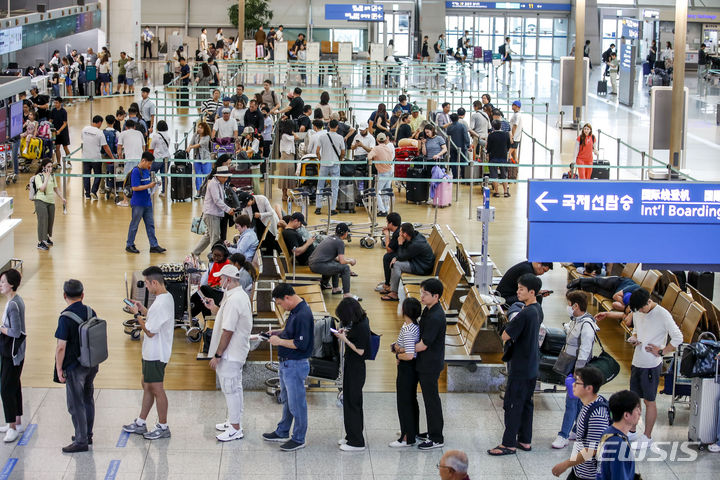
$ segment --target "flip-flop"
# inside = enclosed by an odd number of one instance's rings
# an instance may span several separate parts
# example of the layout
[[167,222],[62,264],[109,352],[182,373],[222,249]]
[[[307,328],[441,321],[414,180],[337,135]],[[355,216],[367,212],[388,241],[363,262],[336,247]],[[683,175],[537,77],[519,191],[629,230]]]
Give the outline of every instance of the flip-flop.
[[381,300],[384,301],[392,301],[396,302],[400,299],[396,297],[392,297],[386,294],[382,296],[381,295]]
[[[496,446],[495,448],[487,450],[487,453],[492,456],[502,456],[516,454],[516,450],[511,449],[506,447]],[[500,453],[494,453],[492,452],[496,450],[500,451]]]
[[357,277],[358,275],[357,273],[351,270],[350,272],[350,276],[353,277]]
[[494,197],[500,197],[500,194],[496,192],[491,195]]
[[343,291],[341,290],[337,291],[332,291],[331,293],[334,295],[338,295],[343,294]]
[[532,451],[532,446],[528,447],[524,447],[524,446],[518,443],[516,447],[521,450],[528,452]]

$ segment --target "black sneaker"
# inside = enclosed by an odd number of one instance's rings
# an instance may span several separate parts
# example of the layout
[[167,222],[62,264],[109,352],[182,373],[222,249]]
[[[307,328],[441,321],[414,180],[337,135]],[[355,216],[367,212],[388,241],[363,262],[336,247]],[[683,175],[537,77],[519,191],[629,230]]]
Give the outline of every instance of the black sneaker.
[[301,449],[305,447],[305,443],[299,443],[291,439],[282,445],[281,445],[280,449],[283,451],[289,452],[294,451]]
[[49,250],[49,249],[48,245],[43,242],[39,242],[37,245],[37,247],[39,250],[43,250],[45,251]]
[[420,433],[415,436],[416,441],[421,443],[426,442],[429,440],[429,435],[426,431],[425,433]]
[[47,238],[44,243],[49,246],[53,246],[54,244],[54,242],[49,238]]
[[316,208],[314,213],[316,214],[314,215],[319,215],[321,214],[321,210],[320,208]]
[[[93,443],[93,438],[94,437],[90,436],[88,438],[88,445],[92,445]],[[71,440],[74,444],[75,440],[75,438],[74,434],[71,438]]]
[[125,250],[129,253],[139,254],[140,252],[136,247],[135,245],[130,245],[132,246],[127,246]]
[[158,245],[157,246],[151,247],[149,251],[152,253],[163,253],[167,250],[166,249]]
[[332,210],[331,213],[332,216],[339,214],[340,213],[336,210]]
[[290,439],[287,437],[282,437],[278,435],[275,431],[268,433],[264,433],[262,434],[263,440],[271,442],[286,442]]
[[418,449],[421,450],[429,450],[438,448],[442,448],[444,445],[444,443],[437,443],[430,440],[418,444]]
[[87,444],[85,445],[81,445],[74,442],[69,445],[62,448],[62,453],[66,453],[87,452],[89,449]]

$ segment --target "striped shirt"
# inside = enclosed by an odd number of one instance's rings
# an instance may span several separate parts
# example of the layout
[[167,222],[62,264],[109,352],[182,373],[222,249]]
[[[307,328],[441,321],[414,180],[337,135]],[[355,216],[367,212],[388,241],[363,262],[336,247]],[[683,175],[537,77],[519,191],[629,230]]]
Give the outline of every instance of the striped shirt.
[[415,348],[415,344],[419,342],[420,337],[419,326],[413,323],[405,323],[400,330],[397,340],[397,346],[403,349],[406,354],[409,353],[413,354],[414,359],[416,355]]
[[219,101],[215,101],[211,99],[203,102],[201,109],[201,113],[207,117],[211,117],[214,119],[216,113],[219,108],[223,106],[223,103]]
[[[585,448],[596,450],[599,444],[603,434],[607,429],[610,423],[608,409],[601,406],[592,406],[598,402],[604,400],[600,395],[596,400],[588,405],[584,405],[578,415],[576,423],[577,427],[577,440],[574,444],[573,449],[573,456],[577,455],[579,451]],[[593,480],[596,478],[597,466],[597,461],[595,457],[583,463],[573,467],[573,471],[578,478],[584,480]],[[587,413],[592,409],[589,419],[586,419]]]

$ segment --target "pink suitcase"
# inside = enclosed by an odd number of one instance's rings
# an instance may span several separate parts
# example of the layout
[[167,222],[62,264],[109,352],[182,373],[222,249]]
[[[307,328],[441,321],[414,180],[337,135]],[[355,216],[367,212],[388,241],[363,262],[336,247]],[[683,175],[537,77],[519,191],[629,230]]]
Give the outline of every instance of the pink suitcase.
[[[443,208],[451,205],[452,201],[452,191],[453,183],[449,182],[440,182],[434,192],[433,205]],[[452,174],[448,173],[445,177],[452,180]]]

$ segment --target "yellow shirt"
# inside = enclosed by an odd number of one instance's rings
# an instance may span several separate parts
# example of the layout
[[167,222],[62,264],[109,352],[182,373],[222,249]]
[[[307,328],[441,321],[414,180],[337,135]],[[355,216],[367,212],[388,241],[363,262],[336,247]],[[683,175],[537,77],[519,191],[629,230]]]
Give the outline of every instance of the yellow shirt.
[[37,192],[35,196],[35,200],[39,200],[51,204],[55,204],[55,194],[54,190],[57,185],[53,175],[51,175],[46,187],[45,191],[43,193],[40,189],[44,182],[46,174],[40,173],[35,176],[35,185],[37,189]]
[[425,117],[421,114],[417,114],[419,115],[415,119],[411,114],[409,124],[413,132],[415,132],[421,125],[424,121],[426,121]]

